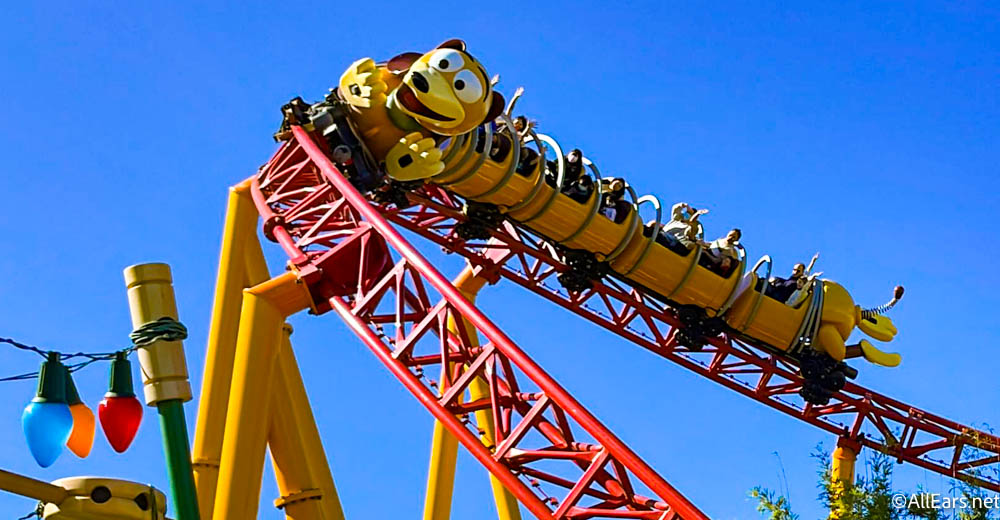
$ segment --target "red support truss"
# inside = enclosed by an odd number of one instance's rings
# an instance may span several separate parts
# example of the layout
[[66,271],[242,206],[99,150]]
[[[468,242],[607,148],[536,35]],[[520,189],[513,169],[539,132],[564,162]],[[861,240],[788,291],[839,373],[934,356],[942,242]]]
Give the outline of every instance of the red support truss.
[[445,250],[461,254],[480,269],[503,277],[650,351],[770,407],[846,439],[894,456],[898,462],[905,462],[995,491],[1000,491],[1000,437],[936,415],[850,382],[824,406],[809,405],[797,395],[802,383],[796,367],[778,355],[726,334],[712,339],[700,352],[678,345],[673,338],[681,323],[672,309],[644,291],[608,277],[584,292],[566,292],[554,278],[567,268],[551,244],[526,229],[507,221],[487,242],[462,241],[452,229],[463,220],[461,201],[440,188],[428,186],[409,197],[416,204],[403,210],[378,207],[390,221],[441,245]]
[[[284,144],[256,178],[254,196],[268,236],[280,243],[317,299],[317,311],[335,310],[398,378],[528,509],[541,518],[705,518],[573,399],[470,303],[387,222],[409,230],[467,258],[485,277],[507,279],[671,361],[757,401],[842,438],[890,454],[898,460],[1000,492],[1000,437],[965,426],[849,382],[826,406],[810,406],[797,395],[802,381],[790,362],[744,340],[723,334],[695,353],[672,340],[680,323],[673,310],[644,291],[609,277],[584,292],[565,292],[554,277],[567,269],[550,242],[509,221],[487,241],[462,241],[453,228],[464,220],[461,200],[437,186],[426,186],[410,195],[411,207],[403,209],[375,204],[358,193],[337,171],[305,130],[294,128],[294,139]],[[468,412],[488,409],[495,419],[497,446],[486,447],[479,441]],[[448,317],[468,319],[487,341],[478,348],[465,337],[447,332]],[[477,375],[489,382],[490,399],[462,403],[459,397]],[[426,378],[424,368],[438,364],[440,382]],[[655,498],[644,498],[635,487],[643,485]],[[387,262],[392,248],[398,261]]]
[[[386,221],[378,208],[372,205],[344,179],[305,130],[295,126],[293,139],[285,144],[255,178],[252,193],[264,221],[266,235],[280,243],[315,298],[316,312],[335,311],[398,379],[530,512],[542,519],[628,518],[666,520],[707,518],[594,417],[463,296]],[[484,446],[469,413],[486,410],[493,418],[495,446]],[[462,395],[477,376],[487,382],[489,397],[465,403]],[[480,346],[461,326],[450,333],[449,320],[469,322],[483,342]]]
[[905,462],[995,491],[1000,491],[1000,437],[936,415],[850,382],[824,406],[809,405],[797,395],[802,383],[796,367],[778,355],[726,334],[710,340],[701,351],[693,351],[674,342],[674,334],[681,325],[673,309],[643,291],[608,277],[585,292],[566,292],[554,278],[567,268],[551,244],[521,226],[507,222],[486,242],[466,242],[453,233],[454,226],[464,220],[459,199],[437,187],[426,187],[409,198],[416,204],[404,210],[381,208],[388,220],[439,244],[446,250],[461,254],[480,269],[503,277],[630,341],[692,371],[777,410],[843,438],[894,456],[898,462]]

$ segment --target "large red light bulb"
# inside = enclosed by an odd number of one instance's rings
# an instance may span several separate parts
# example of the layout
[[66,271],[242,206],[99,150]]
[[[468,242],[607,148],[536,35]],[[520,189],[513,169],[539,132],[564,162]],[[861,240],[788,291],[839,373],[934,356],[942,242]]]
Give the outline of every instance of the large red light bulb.
[[131,365],[126,356],[125,352],[119,352],[112,363],[110,387],[104,398],[99,404],[98,413],[102,428],[110,444],[115,451],[121,453],[127,450],[134,439],[140,425],[143,413],[143,407],[134,394],[131,370]]

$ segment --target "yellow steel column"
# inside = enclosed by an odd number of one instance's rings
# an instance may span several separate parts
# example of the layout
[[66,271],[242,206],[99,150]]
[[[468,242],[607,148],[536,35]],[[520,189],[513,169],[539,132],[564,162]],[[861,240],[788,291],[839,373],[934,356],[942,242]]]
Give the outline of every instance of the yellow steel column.
[[290,393],[286,373],[287,357],[291,354],[287,337],[291,329],[286,323],[279,346],[278,365],[274,375],[274,390],[271,396],[269,433],[267,439],[276,479],[281,497],[274,502],[276,507],[283,510],[288,520],[326,520],[321,504],[324,495],[315,478],[313,467],[316,461],[311,461],[304,445],[298,419],[295,415],[293,404],[288,398]]
[[[311,407],[290,342],[291,326],[286,323],[279,353],[279,367],[285,377],[287,394],[284,401],[292,409],[300,441],[305,452],[314,485],[322,491],[321,507],[326,520],[344,520],[345,516],[342,507]],[[267,279],[268,273],[266,263],[258,240],[255,235],[245,243],[244,256],[246,275],[251,284]],[[272,446],[272,457],[275,450]]]
[[424,520],[446,520],[450,519],[456,463],[457,459],[457,440],[439,421],[435,421],[432,440],[427,488],[425,497]]
[[[427,493],[423,520],[446,520],[450,517],[457,453],[457,441],[451,433],[436,421],[433,435]],[[521,520],[520,511],[516,498],[490,473],[490,479],[499,520]],[[485,278],[475,276],[472,268],[467,266],[453,283],[460,293],[473,303],[479,291],[486,285]],[[485,446],[495,446],[493,418],[488,410],[475,412],[477,426],[482,430],[481,439]],[[489,388],[485,380],[476,377],[470,384],[470,399],[475,400],[487,397],[489,393]],[[463,319],[462,324],[470,341],[478,346],[478,337],[475,327]],[[449,318],[448,329],[452,332],[457,332],[458,325],[453,318]]]
[[840,482],[848,486],[854,485],[855,465],[858,454],[860,450],[860,444],[856,441],[841,437],[838,440],[837,446],[833,452],[831,464],[831,476],[833,480]]
[[[319,433],[289,338],[292,330],[286,323],[279,354],[279,368],[285,384],[284,395],[285,402],[290,409],[299,440],[305,453],[311,477],[312,486],[317,487],[323,492],[320,505],[327,520],[344,520],[345,517]],[[277,452],[272,445],[272,457]]]
[[856,460],[861,445],[856,441],[841,437],[838,442],[832,456],[831,467],[831,478],[834,484],[830,515],[830,520],[836,520],[843,517],[846,512],[841,501],[841,495],[848,489],[854,485]]
[[256,225],[258,214],[250,196],[248,181],[230,188],[214,301],[207,347],[201,394],[192,452],[193,466],[201,519],[208,520],[212,518],[230,391],[242,300],[242,289],[267,279],[266,266],[259,278],[249,279],[245,270],[246,244],[256,244],[257,255],[260,250],[256,235]]
[[294,273],[288,272],[249,289],[244,290],[232,374],[213,515],[216,520],[244,520],[256,517],[269,424],[273,374],[281,341],[282,326],[287,316],[309,307],[310,297],[307,288],[298,281]]
[[[519,505],[517,500],[492,473],[488,473],[490,480],[499,520],[521,520]],[[494,429],[494,422],[489,410],[480,410],[475,413],[477,424],[482,431],[481,440],[486,446],[495,446]],[[487,382],[479,377],[470,382],[470,400],[476,400],[488,397],[490,392]]]
[[846,485],[853,485],[856,459],[858,454],[852,448],[844,446],[838,446],[833,452],[831,469],[833,479]]

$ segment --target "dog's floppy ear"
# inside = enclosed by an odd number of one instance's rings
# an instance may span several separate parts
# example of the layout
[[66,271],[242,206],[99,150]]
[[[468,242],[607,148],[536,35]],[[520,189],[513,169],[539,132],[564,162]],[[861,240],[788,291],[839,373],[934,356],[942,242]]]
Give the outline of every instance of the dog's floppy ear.
[[387,63],[387,68],[391,73],[396,74],[407,71],[411,66],[415,62],[422,56],[420,53],[408,52],[396,56],[390,59]]
[[489,112],[483,122],[490,122],[497,118],[503,111],[505,107],[505,98],[498,92],[494,91],[492,94],[492,100]]
[[464,52],[466,51],[466,45],[464,41],[460,39],[451,39],[440,44],[437,48],[449,48],[457,50]]

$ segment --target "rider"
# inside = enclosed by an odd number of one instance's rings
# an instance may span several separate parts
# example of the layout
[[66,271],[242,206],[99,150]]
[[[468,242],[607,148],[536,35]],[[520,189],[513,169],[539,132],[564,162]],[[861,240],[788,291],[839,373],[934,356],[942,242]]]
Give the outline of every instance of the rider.
[[731,271],[740,261],[739,241],[742,235],[740,228],[734,228],[724,237],[719,238],[709,243],[703,256],[710,263],[709,267],[716,271],[723,276],[728,276]]
[[798,290],[804,287],[810,273],[818,258],[819,254],[818,251],[813,257],[808,267],[801,263],[794,264],[791,276],[787,278],[773,277],[769,282],[767,295],[782,302],[790,302],[794,293]]
[[624,199],[625,191],[625,183],[623,179],[619,178],[613,178],[611,179],[602,179],[601,182],[603,190],[603,194],[601,204],[601,213],[610,220],[616,223],[623,222],[628,213],[631,205]]
[[594,188],[593,180],[586,172],[584,167],[582,150],[576,149],[572,149],[565,157],[565,172],[561,191],[566,195],[578,202],[585,203],[589,198]]
[[708,213],[708,209],[697,209],[684,202],[679,202],[672,207],[671,214],[671,220],[661,226],[659,238],[666,242],[665,246],[682,245],[689,250],[699,243],[703,232],[703,227],[698,220],[700,216]]

